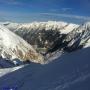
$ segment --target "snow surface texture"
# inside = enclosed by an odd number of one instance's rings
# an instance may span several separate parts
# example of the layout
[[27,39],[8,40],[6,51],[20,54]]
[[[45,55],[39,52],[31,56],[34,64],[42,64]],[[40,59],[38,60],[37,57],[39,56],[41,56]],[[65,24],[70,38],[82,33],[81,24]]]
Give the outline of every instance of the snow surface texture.
[[11,73],[9,73],[5,75],[0,78],[0,90],[2,90],[6,88],[12,89],[21,90],[90,90],[90,59],[89,61],[90,55],[89,56],[90,50],[90,48],[87,48],[85,49],[68,54],[61,57],[51,63],[48,64],[43,66],[43,65],[32,63],[29,65],[23,68],[18,70]]
[[43,59],[43,57],[34,50],[32,46],[25,41],[20,37],[16,35],[12,32],[10,31],[2,25],[0,25],[0,56],[4,57],[2,58],[12,59],[12,60],[17,58],[18,59],[22,60],[23,61],[28,60],[39,63],[42,63]]

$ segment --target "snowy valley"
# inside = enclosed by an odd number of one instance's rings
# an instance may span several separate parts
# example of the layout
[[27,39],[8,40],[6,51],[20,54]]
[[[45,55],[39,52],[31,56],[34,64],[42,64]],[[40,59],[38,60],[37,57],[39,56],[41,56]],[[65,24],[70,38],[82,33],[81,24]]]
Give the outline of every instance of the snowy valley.
[[1,22],[0,25],[0,76],[0,90],[89,90],[90,88],[90,54],[90,22],[87,22],[80,25],[71,23],[63,22],[49,21],[47,22],[43,22],[23,23]]

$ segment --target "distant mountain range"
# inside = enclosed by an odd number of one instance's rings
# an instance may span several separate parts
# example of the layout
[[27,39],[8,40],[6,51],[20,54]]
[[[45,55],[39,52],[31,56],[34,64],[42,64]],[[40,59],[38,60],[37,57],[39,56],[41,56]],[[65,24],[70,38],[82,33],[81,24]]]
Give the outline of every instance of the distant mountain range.
[[[89,39],[89,35],[88,31],[89,33],[90,24],[89,22],[83,23],[85,24],[80,25],[69,23],[63,22],[49,21],[47,22],[39,22],[27,23],[21,24],[15,23],[11,23],[9,22],[3,23],[3,25],[20,36],[25,40],[32,45],[37,45],[38,47],[42,47],[42,48],[44,47],[49,48],[54,45],[55,47],[56,41],[59,41],[56,43],[59,43],[60,41],[61,45],[63,43],[66,43],[67,41],[69,48],[70,46],[70,44],[73,48],[73,45],[72,44],[79,43],[80,43],[81,46],[83,42],[84,47],[85,46]],[[88,33],[88,37],[87,35]],[[62,39],[63,37],[63,41]],[[62,42],[61,44],[61,40]]]
[[[90,47],[90,22],[87,22],[81,25],[80,25],[69,23],[63,22],[50,21],[46,22],[42,22],[24,23],[18,23],[6,22],[0,23],[0,34],[1,39],[0,40],[1,44],[0,46],[1,50],[0,52],[2,57],[4,57],[10,59],[19,59],[23,61],[27,61],[28,60],[34,62],[40,63],[44,63],[49,60],[48,54],[50,57],[53,56],[53,53],[56,54],[55,52],[60,52],[60,56],[62,52],[63,53],[67,52],[67,53],[75,51],[79,49],[84,48]],[[34,46],[34,50],[33,48]],[[15,35],[16,34],[18,35]]]

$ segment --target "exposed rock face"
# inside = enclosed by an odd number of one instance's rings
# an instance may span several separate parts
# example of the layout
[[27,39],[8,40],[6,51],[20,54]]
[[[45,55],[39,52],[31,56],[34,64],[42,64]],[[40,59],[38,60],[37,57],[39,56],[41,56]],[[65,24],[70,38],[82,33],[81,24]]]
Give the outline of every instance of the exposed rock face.
[[3,56],[1,57],[6,58],[12,60],[16,58],[20,59],[22,61],[27,61],[27,60],[38,63],[43,63],[43,59],[44,60],[42,56],[43,55],[38,54],[33,48],[32,46],[25,41],[20,37],[16,35],[12,32],[10,31],[2,25],[0,25],[0,56]]

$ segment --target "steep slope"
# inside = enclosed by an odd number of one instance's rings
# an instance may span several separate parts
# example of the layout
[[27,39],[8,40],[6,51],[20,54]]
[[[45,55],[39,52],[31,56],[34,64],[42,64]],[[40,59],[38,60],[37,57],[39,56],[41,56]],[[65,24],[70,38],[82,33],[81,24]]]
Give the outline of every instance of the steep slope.
[[22,60],[20,61],[24,61],[28,60],[33,62],[42,63],[43,61],[43,57],[34,50],[31,45],[30,45],[25,41],[23,39],[16,35],[12,32],[10,31],[2,25],[0,25],[0,56],[4,58],[11,59],[11,60],[16,59],[16,58]]
[[89,47],[90,47],[90,22],[87,22],[81,25],[77,28],[74,29],[66,35],[62,35],[61,37],[57,38],[56,42],[55,40],[52,46],[51,47],[47,52],[53,52],[57,50],[63,50],[65,52],[71,52],[82,48]]
[[[90,50],[90,48],[87,48],[85,49],[71,53],[70,54],[64,55],[53,62],[46,65],[43,65],[31,63],[30,65],[16,71],[8,74],[0,78],[0,90],[7,88],[10,89],[15,89],[15,88],[19,90],[90,90],[90,59],[89,61],[90,55],[89,56]],[[16,79],[13,79],[14,78]]]
[[[69,51],[70,50],[71,51],[76,50],[80,48],[87,47],[90,47],[90,41],[89,43],[90,37],[90,22],[87,22],[83,24],[74,30],[69,33],[66,37],[64,41],[67,42],[68,42],[68,44],[65,49],[67,49]],[[87,45],[88,45],[89,46],[87,46]]]

